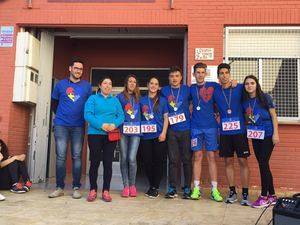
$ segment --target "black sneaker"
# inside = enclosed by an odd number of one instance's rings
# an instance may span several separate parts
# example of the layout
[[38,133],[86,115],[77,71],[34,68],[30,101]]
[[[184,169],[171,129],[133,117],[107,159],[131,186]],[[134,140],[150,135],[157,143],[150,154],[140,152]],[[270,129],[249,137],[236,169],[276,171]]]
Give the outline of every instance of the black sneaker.
[[188,187],[184,187],[183,190],[183,194],[182,198],[185,199],[190,199],[191,193],[191,189]]
[[152,198],[157,198],[159,195],[159,193],[157,189],[153,187],[150,187],[146,193],[145,194],[147,197]]
[[177,193],[176,189],[170,186],[169,185],[168,192],[165,194],[165,198],[172,199],[177,197]]
[[10,190],[11,192],[21,194],[21,193],[25,193],[26,191],[23,187],[21,183],[18,183],[14,184]]

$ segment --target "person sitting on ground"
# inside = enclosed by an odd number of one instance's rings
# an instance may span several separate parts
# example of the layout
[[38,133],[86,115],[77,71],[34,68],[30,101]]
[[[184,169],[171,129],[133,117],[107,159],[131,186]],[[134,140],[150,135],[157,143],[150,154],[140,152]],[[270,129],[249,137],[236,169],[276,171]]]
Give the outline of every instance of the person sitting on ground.
[[[15,155],[9,155],[8,150],[8,148],[4,141],[0,139],[0,189],[3,190],[9,190],[14,193],[23,193],[27,192],[31,189],[32,183],[30,180],[25,163],[25,158],[26,158],[25,154]],[[22,178],[22,183],[20,182],[20,178]],[[0,198],[1,200],[1,195]]]

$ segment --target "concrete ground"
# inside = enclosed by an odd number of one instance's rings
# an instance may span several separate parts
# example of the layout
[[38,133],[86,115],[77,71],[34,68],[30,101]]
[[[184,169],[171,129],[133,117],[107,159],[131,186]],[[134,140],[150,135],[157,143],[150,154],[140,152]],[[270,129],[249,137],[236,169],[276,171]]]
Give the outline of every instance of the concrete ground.
[[[86,201],[87,189],[83,190],[84,198],[77,200],[71,198],[71,189],[69,186],[65,192],[65,196],[54,199],[50,199],[46,196],[53,190],[53,186],[39,185],[35,185],[33,189],[28,193],[24,194],[14,194],[7,191],[1,191],[2,194],[6,196],[6,200],[0,203],[0,225],[47,225],[89,225],[112,224],[148,225],[152,224],[159,225],[171,225],[176,224],[185,225],[254,225],[263,210],[240,206],[239,203],[231,204],[220,203],[214,202],[208,199],[208,190],[205,190],[204,196],[201,200],[197,201],[179,199],[163,199],[163,192],[158,199],[150,199],[145,197],[141,191],[138,197],[125,199],[120,197],[120,191],[111,191],[113,200],[110,204],[97,199],[95,202],[90,203]],[[270,207],[263,216],[259,224],[267,225],[272,217],[272,209]],[[254,200],[258,193],[251,192],[251,199]],[[225,191],[221,192],[225,195]]]

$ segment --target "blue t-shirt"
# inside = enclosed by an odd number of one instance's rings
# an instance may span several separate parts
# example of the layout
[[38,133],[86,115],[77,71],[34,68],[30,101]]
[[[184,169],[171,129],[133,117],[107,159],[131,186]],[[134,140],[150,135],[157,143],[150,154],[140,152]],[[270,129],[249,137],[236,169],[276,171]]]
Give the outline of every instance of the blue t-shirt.
[[[117,97],[121,104],[122,108],[124,112],[125,118],[124,122],[136,122],[140,123],[141,119],[140,103],[135,101],[133,96],[131,94],[129,100],[126,99],[124,94],[122,93],[118,94]],[[121,132],[123,132],[123,130],[121,127]]]
[[[273,135],[273,124],[269,110],[262,106],[260,103],[259,99],[255,97],[256,98],[251,98],[244,102],[243,103],[243,107],[245,114],[247,124],[252,125],[258,126],[262,126],[265,131],[265,137],[269,137]],[[264,95],[266,99],[268,108],[275,108],[274,102],[273,101],[270,95],[266,94],[264,94]],[[255,122],[249,119],[249,114],[250,116],[253,112]]]
[[[171,125],[170,124],[170,128],[174,131],[185,131],[190,129],[190,116],[189,105],[191,98],[190,93],[190,89],[189,87],[185,85],[181,85],[180,88],[173,88],[172,89],[170,85],[163,87],[161,90],[162,95],[167,99],[168,103],[168,110],[169,116],[176,114],[179,114],[184,113],[186,120],[186,121]],[[177,109],[177,111],[175,110],[173,109]]]
[[85,119],[88,123],[88,134],[101,134],[106,136],[107,132],[101,129],[104,122],[105,123],[113,124],[117,127],[121,125],[124,121],[124,113],[121,105],[117,98],[111,95],[110,95],[105,98],[101,93],[90,96],[85,104],[84,115]]
[[[168,111],[167,104],[167,100],[163,97],[159,97],[159,103],[157,108],[155,111],[154,105],[154,101],[148,97],[148,94],[147,96],[143,96],[140,100],[140,104],[142,115],[142,121],[147,121],[152,124],[156,124],[157,128],[157,132],[155,133],[143,133],[142,139],[151,139],[158,138],[161,133],[163,129],[164,118],[164,114],[169,112]],[[151,119],[151,115],[154,115],[153,119]]]
[[[198,129],[217,128],[218,126],[214,113],[214,105],[213,94],[216,86],[220,85],[214,82],[205,82],[205,84],[200,86],[196,84],[191,85],[190,90],[192,98],[193,105],[193,109],[191,121],[191,128],[194,129]],[[200,110],[198,110],[199,108],[200,106]]]
[[[220,114],[220,118],[222,123],[222,120],[237,118],[239,120],[240,124],[240,129],[238,130],[223,131],[221,125],[220,134],[225,135],[227,135],[242,134],[246,132],[244,116],[243,117],[242,100],[243,86],[242,84],[238,84],[235,88],[229,88],[223,89],[221,85],[217,86],[216,87],[214,93],[214,101],[216,102],[218,110]],[[229,108],[231,109],[231,114],[227,113]],[[230,98],[230,91],[231,93],[231,101]],[[229,102],[231,104],[228,106]],[[225,94],[226,98],[224,96]]]
[[74,83],[67,78],[65,78],[57,83],[52,94],[51,98],[58,101],[58,105],[54,121],[54,125],[67,126],[84,126],[84,105],[88,98],[92,93],[92,88],[89,82],[82,80],[76,83]]

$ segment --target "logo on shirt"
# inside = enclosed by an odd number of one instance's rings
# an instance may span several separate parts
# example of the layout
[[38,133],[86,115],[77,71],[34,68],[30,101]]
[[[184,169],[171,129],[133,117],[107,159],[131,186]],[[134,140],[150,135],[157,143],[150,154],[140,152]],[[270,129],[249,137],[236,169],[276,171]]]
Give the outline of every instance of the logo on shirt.
[[69,87],[66,89],[66,93],[69,98],[70,99],[74,102],[76,102],[80,97],[80,95],[76,94],[78,95],[76,95],[73,87]]
[[202,99],[206,102],[207,102],[211,99],[214,92],[214,88],[212,87],[207,87],[209,88],[202,87],[204,88],[201,88],[199,93]]

